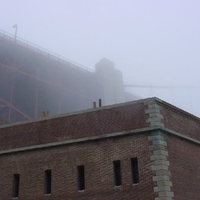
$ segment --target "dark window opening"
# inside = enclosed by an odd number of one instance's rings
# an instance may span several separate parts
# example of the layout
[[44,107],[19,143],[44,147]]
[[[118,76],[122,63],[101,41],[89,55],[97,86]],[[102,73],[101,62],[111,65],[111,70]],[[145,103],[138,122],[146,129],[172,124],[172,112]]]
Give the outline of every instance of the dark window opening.
[[120,162],[118,159],[117,161],[113,161],[114,173],[115,186],[121,186],[122,183],[121,178],[121,169]]
[[45,194],[51,194],[51,170],[45,170]]
[[133,184],[138,184],[139,182],[139,178],[138,163],[138,159],[136,158],[132,158],[131,161],[132,176],[132,180]]
[[85,174],[84,165],[80,165],[82,166],[78,166],[78,190],[84,190],[85,188]]
[[14,174],[13,179],[13,197],[15,197],[15,198],[19,196],[19,187],[20,175],[18,174]]

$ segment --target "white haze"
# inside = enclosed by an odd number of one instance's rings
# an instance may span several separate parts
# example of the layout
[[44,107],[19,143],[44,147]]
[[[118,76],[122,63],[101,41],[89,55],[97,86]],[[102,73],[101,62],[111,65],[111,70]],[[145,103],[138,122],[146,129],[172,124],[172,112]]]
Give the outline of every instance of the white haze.
[[[92,69],[99,60],[104,57],[114,61],[116,68],[122,70],[125,84],[136,85],[126,89],[132,93],[143,98],[145,97],[156,96],[200,117],[199,99],[200,95],[199,71],[200,65],[200,30],[199,26],[200,16],[199,7],[200,9],[200,0],[94,0],[36,0],[32,1],[26,0],[0,0],[0,29],[1,29],[13,34],[15,30],[11,27],[16,23],[18,26],[18,36],[33,43],[43,47]],[[170,88],[158,88],[152,87],[148,88],[145,86],[166,86]]]

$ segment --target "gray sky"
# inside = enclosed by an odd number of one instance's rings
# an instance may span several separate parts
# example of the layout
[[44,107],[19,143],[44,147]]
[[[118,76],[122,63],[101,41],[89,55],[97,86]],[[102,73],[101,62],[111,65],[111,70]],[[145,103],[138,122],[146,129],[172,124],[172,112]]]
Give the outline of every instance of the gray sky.
[[123,72],[125,84],[144,85],[169,86],[176,86],[181,87],[192,86],[192,88],[179,88],[171,89],[149,88],[151,89],[133,87],[128,90],[144,98],[145,97],[156,96],[165,100],[179,107],[196,115],[200,116],[200,108],[199,104],[200,92],[199,74],[200,58],[199,54],[200,50],[200,30],[199,26],[200,16],[199,7],[200,9],[200,0],[36,0],[32,1],[28,0],[0,0],[0,29],[8,32],[14,34],[13,24],[18,24],[18,36],[22,38],[47,49],[79,63],[93,70],[96,63],[104,57],[114,61],[116,68]]

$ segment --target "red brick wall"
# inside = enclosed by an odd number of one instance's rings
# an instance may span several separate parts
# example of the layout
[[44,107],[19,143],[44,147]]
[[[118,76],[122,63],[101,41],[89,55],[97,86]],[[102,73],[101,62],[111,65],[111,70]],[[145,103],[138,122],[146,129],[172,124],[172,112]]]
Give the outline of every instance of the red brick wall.
[[146,116],[143,103],[136,104],[131,104],[123,106],[115,107],[109,109],[105,109],[89,112],[85,112],[81,114],[61,117],[52,119],[44,120],[38,122],[16,125],[9,127],[4,128],[0,128],[0,150],[10,149],[14,148],[47,143],[79,138],[93,136],[110,133],[142,128],[146,127]]
[[164,118],[163,119],[163,123],[164,123],[166,128],[168,128],[172,130],[199,140],[200,140],[200,136],[199,132],[200,128],[200,120],[196,117],[195,117],[190,114],[171,107],[163,104],[160,104],[161,108],[161,112]]
[[[103,139],[65,145],[58,147],[34,150],[12,154],[0,155],[0,173],[1,177],[0,186],[0,200],[11,199],[12,193],[12,184],[13,174],[20,173],[20,199],[40,200],[47,199],[103,199],[107,200],[116,199],[122,199],[155,200],[156,193],[153,192],[154,183],[151,177],[155,175],[151,168],[152,163],[149,158],[152,154],[149,149],[148,133],[125,135],[104,139],[104,134],[138,129],[148,127],[146,120],[149,114],[145,114],[145,107],[143,103],[138,103],[134,104],[125,104],[117,107],[103,108],[82,113],[44,120],[36,122],[10,126],[0,128],[0,150],[12,149],[15,148],[48,143],[93,136],[98,136],[102,135]],[[200,153],[199,146],[171,135],[166,135],[167,148],[169,152],[170,170],[172,174],[173,191],[175,196],[175,200],[191,199],[194,200],[194,193],[197,200],[200,195],[200,174],[200,166],[199,161]],[[199,139],[200,123],[198,119],[164,103],[158,103],[161,107],[161,112],[165,127],[194,138]],[[122,187],[118,188],[114,188],[113,169],[112,162],[115,160],[121,160],[122,178]],[[77,192],[77,165],[85,165],[86,181],[86,190],[83,192]],[[139,162],[140,184],[132,186],[131,178],[131,169],[130,158],[137,157]],[[47,168],[52,170],[52,192],[51,196],[44,196],[44,172]]]
[[[67,199],[90,199],[94,200],[97,199],[112,200],[119,199],[123,200],[127,199],[150,200],[155,200],[155,194],[153,191],[153,185],[150,157],[151,153],[149,149],[148,133],[144,133],[118,137],[68,145],[41,150],[30,151],[13,154],[1,155],[0,176],[1,176],[0,187],[1,192],[0,200],[11,199],[12,195],[12,184],[13,174],[20,173],[20,181],[19,200],[36,200],[52,199],[56,200]],[[122,180],[122,186],[118,188],[115,188],[114,183],[112,160],[121,160]],[[140,181],[139,185],[132,185],[131,174],[131,168],[130,159],[137,156],[139,165]],[[77,187],[77,165],[85,165],[85,192],[78,192]],[[51,169],[52,171],[52,194],[46,198],[44,194],[44,170]]]
[[199,146],[177,137],[170,135],[166,135],[165,139],[167,143],[167,147],[169,155],[168,157],[170,164],[169,170],[171,171],[173,188],[174,196],[174,200],[199,200],[200,198],[200,164],[199,160],[200,156],[200,150]]

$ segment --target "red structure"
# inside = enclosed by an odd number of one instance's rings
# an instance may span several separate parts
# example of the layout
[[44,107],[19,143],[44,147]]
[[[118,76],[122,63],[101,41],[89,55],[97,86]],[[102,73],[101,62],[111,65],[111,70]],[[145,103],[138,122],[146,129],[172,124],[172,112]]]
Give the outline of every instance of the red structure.
[[77,199],[88,200],[98,199],[113,200],[117,199],[124,200],[140,199],[149,200],[199,200],[200,194],[200,166],[199,162],[200,152],[200,119],[161,100],[156,98],[150,98],[111,106],[96,108],[84,111],[59,116],[51,118],[47,117],[43,119],[31,122],[2,125],[0,127],[0,177],[1,175],[0,187],[1,191],[0,200],[11,199],[29,200],[36,199],[40,200],[49,199],[53,200],[58,199]]
[[92,107],[92,102],[102,98],[103,100],[103,89],[98,77],[95,73],[81,67],[77,64],[59,57],[47,51],[32,45],[21,39],[16,40],[7,33],[0,31],[0,119],[7,123],[25,120],[28,120],[41,117],[43,111],[48,110],[51,115],[75,111],[90,108]]
[[0,119],[6,123],[35,119],[41,116],[43,111],[49,111],[50,115],[52,116],[63,113],[67,113],[75,111],[87,109],[92,107],[92,102],[102,99],[103,105],[110,105],[116,103],[120,103],[125,101],[127,96],[124,91],[122,73],[116,69],[113,62],[105,58],[101,59],[95,66],[95,72],[91,72],[90,70],[84,68],[78,64],[65,59],[31,44],[21,39],[14,37],[0,30]]

